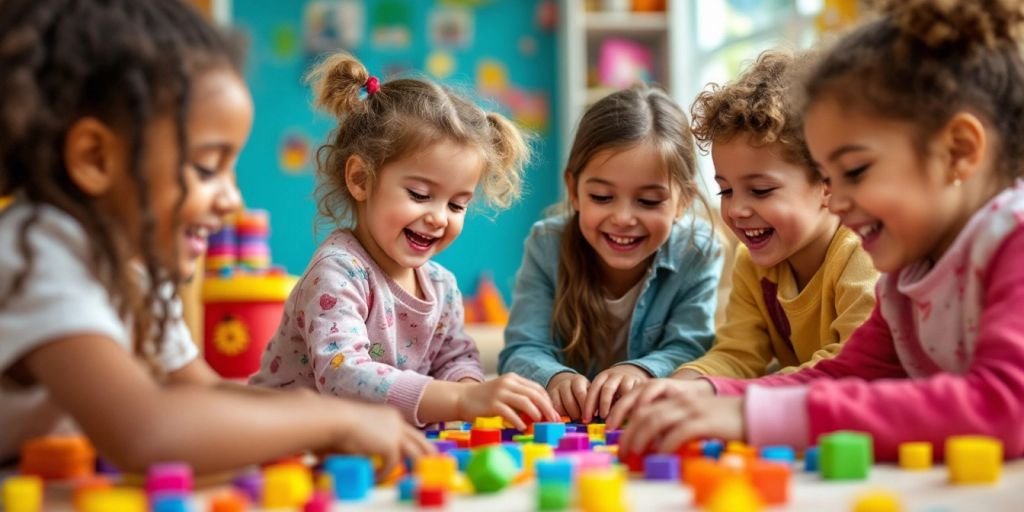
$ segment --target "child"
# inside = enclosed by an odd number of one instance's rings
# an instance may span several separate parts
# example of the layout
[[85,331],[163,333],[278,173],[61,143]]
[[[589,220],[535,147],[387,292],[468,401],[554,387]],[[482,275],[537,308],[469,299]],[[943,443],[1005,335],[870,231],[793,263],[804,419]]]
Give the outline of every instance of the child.
[[1024,180],[1024,147],[1017,143],[1024,135],[1024,65],[1018,40],[1024,19],[1019,2],[920,0],[887,4],[887,16],[864,25],[841,40],[813,72],[806,85],[805,132],[811,154],[831,186],[830,207],[850,229],[859,234],[876,267],[885,274],[879,281],[876,306],[869,320],[853,334],[838,356],[792,374],[745,381],[710,377],[718,398],[691,389],[636,412],[623,438],[624,453],[639,452],[654,441],[658,450],[672,450],[686,439],[708,436],[747,440],[755,445],[790,444],[799,447],[814,444],[819,435],[841,428],[873,434],[877,459],[895,460],[902,441],[930,441],[941,457],[945,438],[959,434],[984,434],[999,439],[1008,458],[1024,455],[1024,402],[1024,317],[1019,312],[1024,299]]
[[582,117],[564,175],[568,196],[567,212],[536,223],[525,245],[525,255],[517,279],[505,347],[498,358],[500,372],[516,372],[546,387],[560,413],[587,422],[596,414],[605,416],[614,400],[648,378],[668,376],[678,365],[702,356],[711,344],[717,285],[723,257],[707,223],[684,214],[696,200],[707,206],[698,191],[693,140],[684,113],[666,94],[656,89],[637,88],[616,92],[594,104]]
[[[0,7],[0,195],[16,195],[0,216],[0,435],[0,460],[11,460],[25,440],[61,430],[73,419],[107,459],[125,471],[142,471],[152,463],[170,460],[187,462],[199,473],[219,471],[290,455],[301,450],[357,452],[384,456],[386,471],[402,457],[428,452],[429,446],[393,412],[383,408],[296,392],[259,392],[222,383],[199,357],[180,315],[176,284],[194,273],[208,236],[240,203],[233,167],[252,125],[252,104],[233,51],[224,38],[188,6],[173,0],[5,0]],[[148,373],[138,359],[144,359],[159,375]]]
[[339,224],[353,216],[354,228],[335,230],[319,248],[286,303],[280,329],[267,348],[259,371],[250,382],[263,386],[316,389],[323,393],[391,404],[415,425],[499,415],[520,429],[527,429],[520,412],[538,421],[559,419],[542,388],[513,374],[485,383],[476,347],[463,330],[462,298],[452,274],[429,259],[447,247],[459,234],[479,183],[486,199],[502,208],[520,194],[520,174],[529,152],[518,130],[501,115],[487,112],[432,82],[404,78],[380,84],[357,60],[346,54],[335,54],[312,72],[318,105],[340,119],[332,141],[321,149],[318,196],[321,214]]
[[[710,146],[720,190],[722,219],[743,244],[737,253],[725,323],[718,329],[714,346],[704,357],[683,365],[672,378],[690,380],[709,375],[750,379],[767,374],[774,359],[786,374],[834,356],[848,336],[867,319],[874,304],[873,288],[878,276],[854,231],[840,226],[838,217],[827,211],[828,191],[807,151],[802,132],[787,92],[794,78],[809,62],[811,55],[777,50],[765,52],[734,82],[701,92],[694,105],[694,134],[699,143]],[[619,401],[609,419],[612,428],[617,427],[621,418],[674,387],[693,386],[657,378]]]

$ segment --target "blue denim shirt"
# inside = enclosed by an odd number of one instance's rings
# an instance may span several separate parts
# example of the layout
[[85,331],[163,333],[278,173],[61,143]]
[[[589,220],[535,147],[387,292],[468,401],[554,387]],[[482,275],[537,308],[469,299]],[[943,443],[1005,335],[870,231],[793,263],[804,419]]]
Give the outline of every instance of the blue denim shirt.
[[[709,349],[714,338],[714,319],[717,291],[724,256],[707,222],[686,216],[675,223],[669,238],[657,252],[633,310],[627,345],[627,359],[615,364],[631,364],[642,368],[654,377],[667,377],[680,365],[700,357]],[[508,327],[505,331],[505,346],[499,356],[499,373],[514,372],[546,387],[551,377],[562,372],[577,372],[566,365],[562,351],[564,340],[554,338],[551,321],[557,277],[561,237],[567,218],[559,215],[535,223],[525,244],[523,261],[518,273]],[[588,378],[592,379],[602,368],[597,368]]]

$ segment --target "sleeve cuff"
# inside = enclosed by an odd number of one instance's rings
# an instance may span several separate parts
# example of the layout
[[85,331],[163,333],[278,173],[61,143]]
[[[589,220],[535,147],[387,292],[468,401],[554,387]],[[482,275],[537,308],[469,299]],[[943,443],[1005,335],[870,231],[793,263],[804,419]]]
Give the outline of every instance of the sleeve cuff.
[[386,402],[399,408],[401,412],[407,421],[421,428],[425,426],[418,418],[418,408],[427,384],[432,380],[430,377],[412,372],[403,372],[392,384],[387,395]]
[[706,376],[702,378],[710,382],[715,391],[716,395],[727,396],[742,395],[748,386],[747,382],[743,380],[726,377],[720,377]]
[[753,446],[788,445],[800,450],[807,447],[808,442],[807,386],[765,387],[751,384],[747,389],[744,404],[748,442]]
[[480,368],[472,365],[468,365],[448,370],[444,375],[443,380],[454,382],[457,382],[464,378],[472,378],[482,382],[485,380],[484,375]]

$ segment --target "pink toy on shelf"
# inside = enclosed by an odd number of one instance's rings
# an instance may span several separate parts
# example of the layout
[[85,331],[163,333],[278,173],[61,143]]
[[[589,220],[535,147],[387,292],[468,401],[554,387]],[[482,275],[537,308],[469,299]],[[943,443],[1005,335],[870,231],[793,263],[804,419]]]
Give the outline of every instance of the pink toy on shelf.
[[597,74],[600,85],[619,89],[628,87],[638,82],[649,83],[652,79],[654,71],[654,61],[652,51],[646,46],[630,39],[618,38],[607,38],[600,45]]

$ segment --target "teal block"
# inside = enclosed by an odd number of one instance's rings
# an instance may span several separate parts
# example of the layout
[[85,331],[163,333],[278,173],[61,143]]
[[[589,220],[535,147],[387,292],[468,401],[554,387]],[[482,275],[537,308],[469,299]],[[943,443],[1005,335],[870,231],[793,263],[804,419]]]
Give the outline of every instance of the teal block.
[[473,484],[475,490],[479,493],[494,493],[503,489],[515,478],[519,471],[514,459],[505,448],[499,445],[495,445],[477,449],[471,456],[466,472],[467,476]]
[[546,483],[538,485],[538,510],[545,511],[565,510],[569,508],[571,497],[571,488],[568,483],[560,482],[555,483]]
[[865,433],[849,431],[839,431],[819,437],[819,450],[819,468],[822,478],[826,480],[862,480],[867,478],[870,468],[873,464],[873,449],[871,436]]

